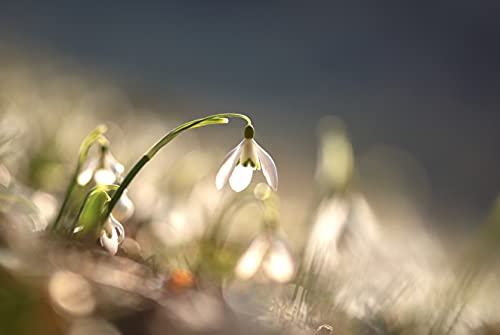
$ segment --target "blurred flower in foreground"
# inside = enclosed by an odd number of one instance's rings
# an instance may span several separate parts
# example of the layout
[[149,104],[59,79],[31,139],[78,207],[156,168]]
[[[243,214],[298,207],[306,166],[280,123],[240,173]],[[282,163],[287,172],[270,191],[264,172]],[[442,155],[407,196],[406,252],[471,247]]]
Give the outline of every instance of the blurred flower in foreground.
[[338,250],[338,244],[342,235],[345,231],[350,209],[348,199],[338,196],[331,199],[323,200],[320,204],[306,247],[305,256],[307,265],[312,265],[313,260],[318,256],[326,260],[330,260],[336,261]]
[[88,184],[93,178],[97,185],[106,184],[113,184],[119,181],[124,171],[124,166],[119,162],[115,158],[107,148],[101,148],[101,154],[93,157],[87,161],[79,175],[77,180],[79,185],[84,186]]
[[380,231],[379,223],[370,205],[364,196],[358,193],[349,193],[342,195],[338,195],[325,199],[320,203],[306,247],[305,256],[305,260],[308,265],[312,265],[313,261],[318,261],[327,267],[336,265],[340,259],[341,253],[359,254],[365,252],[369,252],[375,247],[380,235]]
[[232,189],[237,192],[241,192],[250,184],[254,170],[262,170],[268,184],[276,191],[278,186],[278,178],[276,166],[272,158],[254,139],[254,130],[252,126],[245,127],[245,137],[242,142],[238,145],[226,155],[216,177],[216,187],[220,190],[228,181]]
[[102,247],[106,249],[111,255],[115,255],[117,253],[119,244],[124,240],[125,236],[124,228],[119,221],[114,218],[112,214],[111,214],[106,222],[103,227],[102,231],[101,231],[99,240]]
[[242,279],[249,279],[254,276],[261,267],[269,278],[277,282],[283,283],[291,280],[295,271],[295,267],[291,253],[285,242],[274,233],[266,232],[254,238],[249,247],[241,257],[238,262],[235,269],[236,275]]
[[378,232],[378,223],[364,195],[354,190],[352,181],[355,170],[354,154],[352,145],[347,133],[345,124],[338,117],[330,116],[320,121],[320,145],[316,176],[319,185],[322,189],[322,199],[319,204],[305,252],[305,261],[308,266],[322,267],[324,265],[335,265],[339,260],[341,248],[357,253],[363,250],[368,250],[374,245]]

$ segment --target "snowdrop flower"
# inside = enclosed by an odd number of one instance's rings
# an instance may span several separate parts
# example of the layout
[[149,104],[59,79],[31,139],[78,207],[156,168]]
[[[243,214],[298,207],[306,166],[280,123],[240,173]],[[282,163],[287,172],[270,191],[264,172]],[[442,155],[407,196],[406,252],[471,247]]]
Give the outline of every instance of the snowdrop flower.
[[295,267],[291,253],[288,247],[284,241],[273,233],[266,232],[253,240],[249,247],[238,261],[235,271],[238,277],[245,280],[254,276],[261,268],[268,277],[273,280],[280,283],[285,283],[292,279],[295,271]]
[[97,185],[108,184],[113,184],[119,181],[124,171],[124,166],[119,162],[115,158],[108,149],[103,149],[99,156],[95,156],[88,160],[82,169],[82,170],[78,176],[77,181],[79,185],[84,186],[88,184],[93,179]]
[[254,139],[254,128],[249,124],[245,129],[245,137],[242,142],[238,145],[226,155],[216,177],[216,187],[220,190],[228,181],[232,189],[237,192],[241,192],[250,184],[254,170],[262,170],[268,184],[276,191],[278,186],[278,178],[276,166],[272,158]]
[[99,240],[102,247],[108,251],[111,255],[115,255],[117,253],[119,244],[124,240],[125,236],[124,229],[120,222],[113,217],[111,214],[108,219],[105,223],[101,231]]

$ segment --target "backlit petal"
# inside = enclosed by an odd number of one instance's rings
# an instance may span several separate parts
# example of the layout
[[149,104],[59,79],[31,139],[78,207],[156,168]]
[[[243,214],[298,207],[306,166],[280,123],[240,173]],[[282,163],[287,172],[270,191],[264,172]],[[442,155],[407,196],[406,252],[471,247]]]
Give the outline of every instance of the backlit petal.
[[275,191],[277,191],[278,185],[278,175],[276,166],[272,158],[258,143],[254,141],[257,152],[262,170],[267,182],[271,187]]
[[238,277],[245,280],[251,278],[258,270],[262,262],[265,255],[269,248],[269,242],[267,238],[260,236],[253,241],[249,247],[241,257],[236,265],[235,272]]
[[102,168],[104,169],[99,169],[95,172],[94,176],[94,180],[97,185],[107,185],[114,184],[116,180],[116,176],[110,169],[106,169]]
[[236,192],[240,192],[247,188],[250,183],[252,179],[254,168],[249,165],[245,167],[240,164],[238,164],[234,169],[230,177],[229,182],[232,189]]
[[295,268],[292,256],[288,248],[285,243],[281,240],[278,239],[273,241],[271,248],[264,261],[263,267],[265,271],[269,278],[277,282],[283,283],[287,282],[292,279],[295,271]]
[[242,145],[244,141],[243,141],[233,149],[225,156],[216,176],[216,185],[217,189],[221,190],[227,182],[231,174],[237,163],[241,151]]
[[127,220],[133,215],[135,208],[135,207],[132,201],[128,196],[126,191],[125,191],[120,198],[120,199],[117,203],[113,209],[113,215],[117,220],[121,222],[125,222]]

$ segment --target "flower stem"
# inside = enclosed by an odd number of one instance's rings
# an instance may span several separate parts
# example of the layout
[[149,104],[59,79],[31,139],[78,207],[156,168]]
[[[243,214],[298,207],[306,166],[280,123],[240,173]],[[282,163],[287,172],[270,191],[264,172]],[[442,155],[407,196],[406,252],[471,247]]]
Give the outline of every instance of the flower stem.
[[107,130],[106,126],[100,125],[88,134],[80,145],[79,154],[77,165],[71,179],[65,194],[63,201],[56,217],[51,227],[52,231],[56,231],[59,227],[62,218],[70,199],[72,193],[77,183],[78,176],[83,165],[86,159],[88,152],[93,144],[96,142],[98,142],[104,147],[108,145],[107,140],[102,136]]
[[202,118],[190,121],[175,128],[168,133],[149,149],[133,167],[123,180],[118,189],[114,192],[105,212],[104,218],[108,217],[111,213],[114,207],[119,200],[123,193],[138,173],[154,156],[162,148],[170,142],[181,133],[186,130],[217,124],[223,124],[228,123],[228,118],[240,118],[246,121],[247,125],[251,125],[251,119],[245,115],[237,113],[224,113],[222,114],[217,114]]

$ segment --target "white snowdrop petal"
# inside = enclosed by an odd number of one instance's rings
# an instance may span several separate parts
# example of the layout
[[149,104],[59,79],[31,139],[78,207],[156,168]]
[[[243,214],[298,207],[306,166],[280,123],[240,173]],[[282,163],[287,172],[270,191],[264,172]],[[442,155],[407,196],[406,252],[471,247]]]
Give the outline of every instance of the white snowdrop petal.
[[275,191],[277,191],[278,185],[278,175],[276,166],[271,156],[255,141],[254,141],[261,167],[262,170],[267,182],[271,187]]
[[125,232],[122,224],[112,215],[110,215],[109,219],[114,229],[115,230],[116,230],[118,237],[118,243],[121,243],[125,237]]
[[227,182],[231,174],[237,163],[241,150],[243,141],[233,149],[225,156],[216,176],[216,185],[217,189],[221,190]]
[[245,280],[251,278],[258,270],[261,265],[263,259],[265,255],[269,248],[269,241],[262,237],[257,237],[241,257],[236,265],[235,272],[238,277]]
[[250,183],[252,179],[254,169],[249,165],[245,167],[239,164],[234,168],[234,169],[229,179],[229,183],[232,189],[236,192],[240,192],[247,188]]
[[125,169],[123,165],[108,151],[105,158],[105,166],[111,170],[117,177],[121,176],[121,174],[123,174]]
[[78,184],[82,186],[86,185],[91,180],[93,173],[93,171],[86,169],[79,174],[77,180]]
[[117,220],[121,222],[125,222],[127,220],[134,214],[135,208],[135,207],[132,201],[128,195],[127,196],[127,191],[125,191],[120,198],[116,205],[113,209],[113,215]]
[[98,159],[94,157],[93,157],[84,164],[77,178],[77,183],[82,186],[84,186],[88,184],[92,178],[96,169],[98,165]]
[[100,169],[95,172],[94,176],[94,180],[97,185],[107,185],[114,184],[116,180],[116,176],[111,170],[107,169]]
[[102,247],[108,251],[111,255],[115,255],[117,253],[118,249],[119,242],[118,241],[118,235],[116,229],[113,227],[111,230],[111,237],[109,237],[107,233],[104,229],[101,231],[100,238],[100,243]]
[[277,282],[283,283],[287,282],[291,280],[295,272],[295,268],[292,256],[286,245],[283,241],[279,240],[275,240],[272,245],[270,250],[264,262],[263,266],[266,273],[271,279]]

